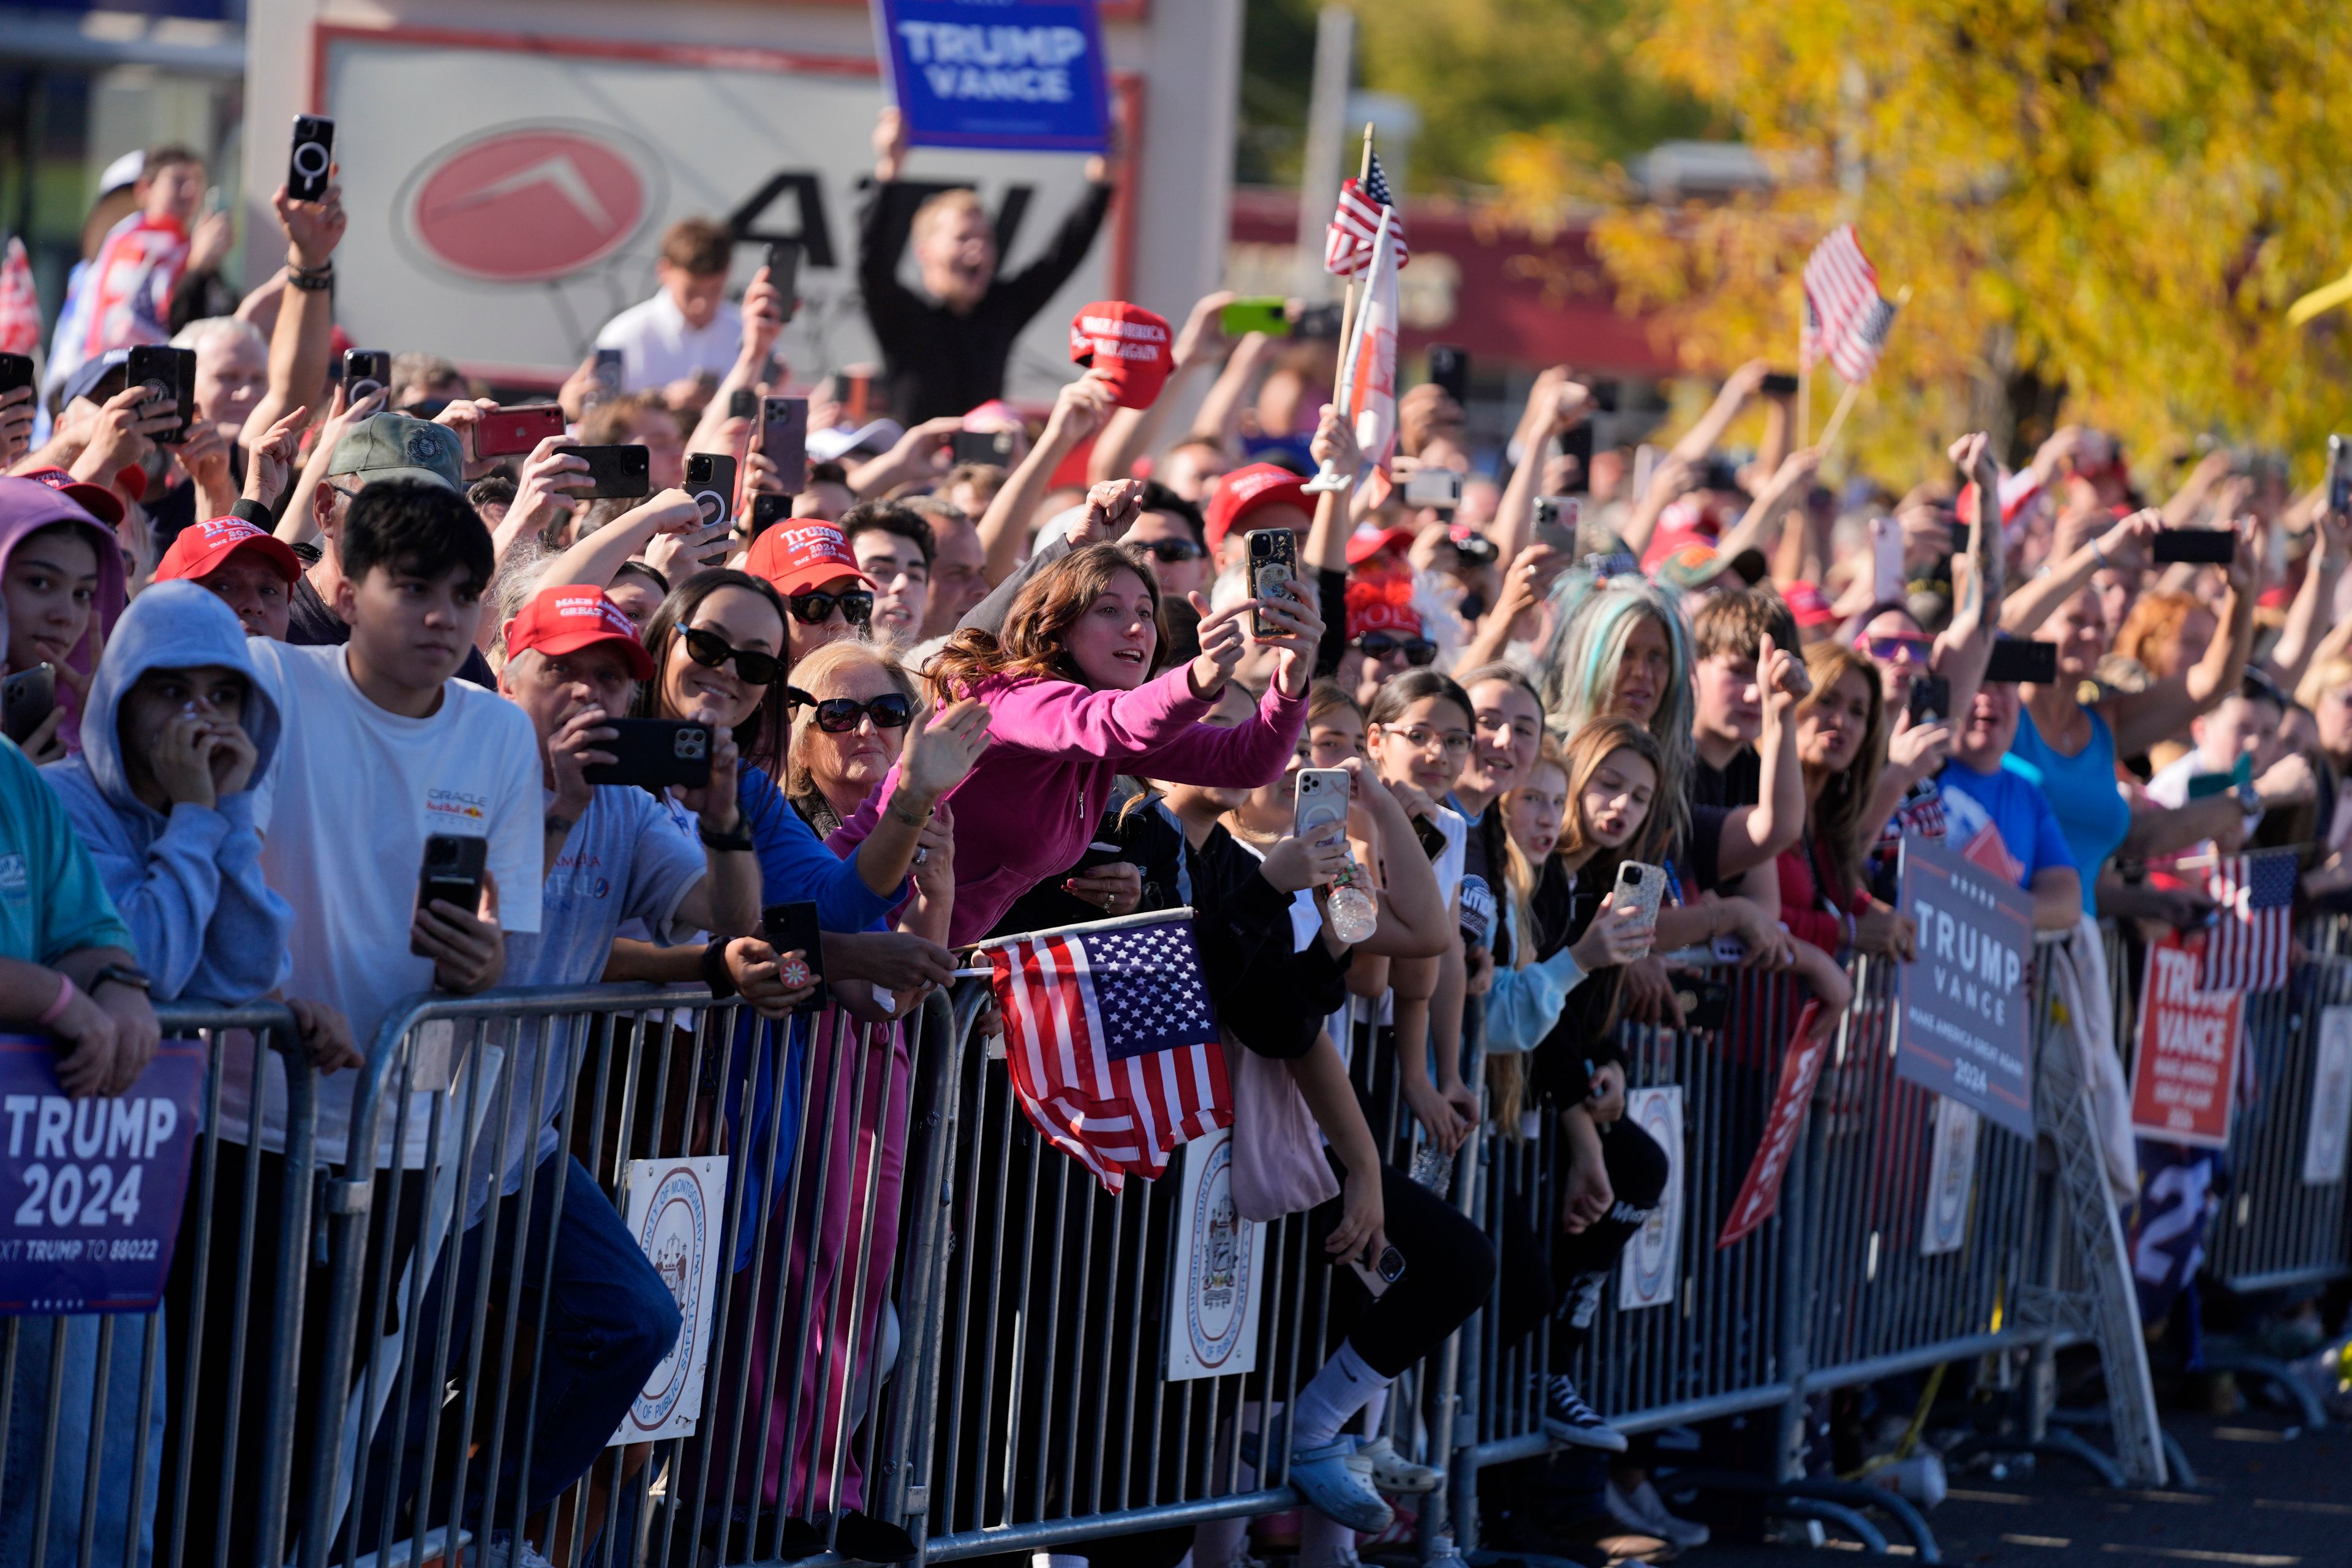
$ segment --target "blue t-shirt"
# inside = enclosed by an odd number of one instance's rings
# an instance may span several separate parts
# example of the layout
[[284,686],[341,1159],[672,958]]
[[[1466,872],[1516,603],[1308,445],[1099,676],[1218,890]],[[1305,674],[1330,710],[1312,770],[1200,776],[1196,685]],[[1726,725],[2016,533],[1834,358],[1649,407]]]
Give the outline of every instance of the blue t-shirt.
[[2041,736],[2030,710],[2022,711],[2010,756],[2031,768],[2038,778],[2081,877],[2083,906],[2085,915],[2095,915],[2095,889],[2098,872],[2120,845],[2130,828],[2131,809],[2116,786],[2116,761],[2112,731],[2097,710],[2086,710],[2091,722],[2091,739],[2078,754],[2069,756],[2056,751]]
[[78,950],[104,946],[134,952],[132,938],[108,895],[87,848],[73,831],[62,802],[15,744],[0,738],[0,955],[46,966]]
[[1979,773],[1955,757],[1939,774],[1948,847],[1989,867],[1995,863],[1988,851],[1995,846],[2005,853],[2014,880],[2021,888],[2030,888],[2033,876],[2046,868],[2078,868],[2036,771],[2012,755],[2005,755],[1997,772]]

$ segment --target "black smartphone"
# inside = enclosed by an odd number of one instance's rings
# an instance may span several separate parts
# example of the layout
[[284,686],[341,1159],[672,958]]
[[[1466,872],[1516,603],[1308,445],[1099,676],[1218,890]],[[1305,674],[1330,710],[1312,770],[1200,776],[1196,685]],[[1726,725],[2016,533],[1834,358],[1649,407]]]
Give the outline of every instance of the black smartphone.
[[2047,685],[2056,682],[2056,644],[2016,637],[2003,637],[1993,645],[1983,679],[1989,682],[2010,682]]
[[131,347],[126,364],[126,385],[145,386],[150,401],[165,398],[175,400],[178,423],[175,428],[155,434],[152,439],[160,444],[179,444],[185,439],[194,410],[195,351],[158,345]]
[[730,392],[728,412],[729,418],[750,419],[757,416],[759,409],[758,393],[753,388],[742,387]]
[[729,523],[732,518],[732,500],[736,487],[737,463],[735,457],[725,454],[692,453],[686,457],[684,477],[685,488],[699,507],[706,527]]
[[578,446],[565,449],[587,462],[590,487],[570,492],[579,499],[642,499],[650,493],[648,448],[643,446]]
[[1591,421],[1587,418],[1559,437],[1563,455],[1574,460],[1574,467],[1567,480],[1567,494],[1589,495],[1591,487],[1591,468],[1594,449],[1594,432]]
[[[780,978],[791,989],[815,981],[816,991],[802,1006],[808,1011],[822,1008],[829,1003],[829,992],[823,980],[824,963],[817,906],[814,901],[795,901],[768,906],[762,912],[762,933],[780,956]],[[795,962],[784,956],[797,952],[803,956]]]
[[1005,468],[1012,467],[1014,435],[1009,430],[991,431],[958,431],[950,438],[951,459],[955,465],[991,465]]
[[[417,906],[420,910],[436,900],[452,904],[469,915],[478,910],[487,868],[488,838],[480,836],[431,835],[425,840],[420,874]],[[412,941],[411,952],[419,956],[430,956],[420,951]]]
[[797,495],[806,489],[807,481],[806,439],[808,431],[809,404],[805,397],[771,397],[763,399],[761,450],[777,468],[782,490],[786,495]]
[[335,121],[327,117],[298,115],[294,116],[287,188],[290,199],[313,202],[321,201],[331,183]]
[[1405,1270],[1406,1261],[1401,1251],[1394,1245],[1389,1245],[1383,1250],[1373,1268],[1383,1281],[1392,1285],[1402,1278]]
[[1302,339],[1336,342],[1339,338],[1342,323],[1342,307],[1335,302],[1307,307],[1300,312],[1294,324],[1293,336]]
[[0,353],[0,395],[23,387],[34,386],[34,361],[30,356],[17,353]]
[[617,396],[623,389],[625,356],[623,350],[616,347],[598,347],[593,352],[592,375],[601,397]]
[[[1287,529],[1252,530],[1245,534],[1252,597],[1259,598],[1295,598],[1296,536]],[[1252,611],[1253,631],[1261,637],[1283,635],[1283,629],[1267,619],[1261,609]]]
[[1800,378],[1793,373],[1772,372],[1765,374],[1759,389],[1763,395],[1772,397],[1794,395],[1800,389]]
[[388,351],[351,349],[342,355],[343,374],[347,405],[374,393],[387,388],[391,375],[391,355]]
[[2151,560],[2159,564],[2177,563],[2227,565],[2235,557],[2236,535],[2227,529],[2158,529],[2151,542]]
[[752,496],[750,508],[748,539],[756,540],[766,529],[791,517],[792,497],[762,492]]
[[1727,1025],[1730,1001],[1730,986],[1718,982],[1683,977],[1675,994],[1682,1010],[1685,1026],[1691,1028],[1714,1031],[1722,1029]]
[[0,731],[11,742],[21,744],[39,727],[55,707],[55,667],[44,662],[0,681]]
[[1437,825],[1423,817],[1415,816],[1412,818],[1415,834],[1424,850],[1426,856],[1433,863],[1444,853],[1449,845],[1447,836]]
[[1906,707],[1912,724],[1918,725],[1938,722],[1950,718],[1950,690],[1948,679],[1922,675],[1914,677],[1906,700]]
[[2330,511],[2341,516],[2352,513],[2352,445],[2344,435],[2330,435],[2328,441],[2327,504]]
[[783,240],[772,242],[768,246],[764,264],[772,283],[782,294],[783,320],[788,322],[793,319],[797,307],[797,279],[803,254],[803,247],[797,241]]
[[613,719],[606,723],[618,733],[598,748],[615,756],[614,763],[593,764],[584,769],[582,776],[589,784],[620,784],[663,789],[673,784],[698,787],[709,782],[711,728],[700,722],[656,719]]
[[1467,350],[1454,344],[1431,344],[1427,351],[1428,377],[1431,383],[1439,386],[1458,405],[1466,405],[1468,393],[1469,356]]

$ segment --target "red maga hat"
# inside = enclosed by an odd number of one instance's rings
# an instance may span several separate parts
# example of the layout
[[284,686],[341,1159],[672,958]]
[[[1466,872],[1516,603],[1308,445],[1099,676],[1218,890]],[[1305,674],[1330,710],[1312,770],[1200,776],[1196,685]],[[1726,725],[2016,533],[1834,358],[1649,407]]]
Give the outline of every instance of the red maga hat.
[[546,588],[530,599],[507,626],[506,642],[509,656],[530,649],[552,656],[572,653],[598,644],[612,643],[624,648],[634,679],[646,681],[654,676],[655,664],[627,616],[602,590],[585,584]]
[[1120,406],[1138,409],[1148,408],[1160,394],[1172,368],[1172,335],[1168,320],[1155,312],[1125,301],[1108,300],[1087,304],[1073,320],[1070,330],[1071,359],[1092,369],[1108,382]]
[[1226,534],[1253,512],[1273,505],[1287,503],[1311,514],[1313,504],[1304,489],[1305,480],[1291,469],[1269,463],[1257,463],[1229,472],[1219,480],[1205,510],[1205,529],[1208,544],[1213,551],[1220,547]]
[[100,521],[111,528],[120,524],[125,515],[124,504],[109,488],[93,482],[78,480],[64,468],[50,467],[26,472],[20,476],[45,485],[71,498]]
[[238,552],[247,552],[269,563],[289,586],[301,574],[301,563],[290,545],[252,524],[235,517],[222,517],[193,523],[179,532],[154,571],[155,581],[180,579],[202,581]]

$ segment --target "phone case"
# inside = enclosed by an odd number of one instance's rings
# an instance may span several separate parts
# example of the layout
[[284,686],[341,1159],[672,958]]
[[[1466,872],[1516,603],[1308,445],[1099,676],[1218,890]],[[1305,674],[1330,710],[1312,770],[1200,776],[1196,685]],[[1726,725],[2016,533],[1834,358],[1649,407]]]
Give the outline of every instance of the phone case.
[[705,526],[723,525],[730,520],[737,477],[736,458],[727,454],[695,453],[686,458],[685,487],[699,506]]
[[[780,956],[780,974],[786,985],[795,987],[814,979],[818,985],[814,995],[803,1005],[804,1011],[821,1008],[830,1002],[829,990],[823,982],[825,966],[816,903],[805,900],[768,906],[762,912],[762,933]],[[800,960],[783,960],[783,955],[795,952],[803,955]]]
[[11,741],[22,744],[45,720],[55,706],[55,673],[53,666],[41,664],[7,678],[0,686],[0,731]]
[[551,436],[562,436],[567,426],[562,409],[553,405],[503,409],[484,416],[476,429],[476,454],[481,458],[529,454],[541,441]]
[[1901,598],[1905,585],[1904,546],[1900,524],[1893,518],[1873,518],[1870,524],[1873,547],[1874,573],[1874,597],[1883,601]]
[[433,835],[426,839],[420,869],[417,908],[422,910],[434,900],[446,901],[470,913],[478,909],[487,867],[488,838],[480,836]]
[[648,449],[642,446],[578,447],[571,450],[588,463],[591,488],[571,492],[580,499],[642,499],[650,493]]
[[1009,431],[957,432],[950,439],[951,457],[957,465],[977,464],[1010,467],[1013,438]]
[[2150,559],[2157,563],[2229,564],[2235,555],[2236,536],[2229,531],[2219,529],[2164,529],[2158,531],[2151,542]]
[[34,385],[35,363],[30,356],[17,353],[0,353],[0,395],[21,388]]
[[157,433],[152,438],[159,444],[175,445],[184,441],[193,416],[195,355],[193,350],[154,345],[132,347],[126,363],[126,385],[155,384],[176,402],[178,424],[174,429]]
[[[1629,860],[1620,866],[1614,887],[1617,895],[1613,907],[1618,910],[1637,910],[1645,922],[1654,923],[1665,890],[1666,878],[1661,867]],[[1638,874],[1639,881],[1628,881],[1629,874]]]
[[1236,300],[1223,307],[1220,314],[1220,329],[1228,337],[1238,337],[1253,332],[1272,336],[1288,336],[1291,329],[1285,300],[1268,299]]
[[601,748],[616,757],[614,763],[589,765],[582,774],[588,784],[665,787],[675,784],[691,787],[706,784],[709,780],[711,732],[709,726],[693,721],[651,719],[616,719],[608,722],[619,733]]
[[[1296,576],[1296,538],[1288,530],[1263,530],[1248,531],[1246,538],[1253,595],[1259,598],[1295,597],[1292,585]],[[1254,630],[1258,637],[1281,636],[1281,629],[1268,621],[1261,611],[1251,612]]]
[[809,412],[808,399],[799,397],[770,398],[763,400],[761,451],[777,468],[782,493],[795,496],[806,489],[807,478],[806,441]]
[[330,118],[299,115],[294,117],[289,169],[288,190],[290,199],[315,202],[322,199],[331,181],[334,121]]

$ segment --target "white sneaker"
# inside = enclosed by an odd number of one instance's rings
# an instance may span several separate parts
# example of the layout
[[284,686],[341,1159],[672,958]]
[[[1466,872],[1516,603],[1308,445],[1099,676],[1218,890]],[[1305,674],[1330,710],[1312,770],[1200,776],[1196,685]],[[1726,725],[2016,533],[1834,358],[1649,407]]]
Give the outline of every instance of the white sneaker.
[[1612,1479],[1606,1483],[1603,1503],[1612,1516],[1625,1524],[1667,1540],[1679,1550],[1688,1550],[1707,1543],[1711,1533],[1706,1525],[1670,1514],[1654,1483],[1646,1478],[1628,1493]]
[[1413,1463],[1397,1453],[1390,1436],[1385,1434],[1359,1444],[1356,1458],[1369,1465],[1374,1489],[1388,1494],[1422,1494],[1434,1491],[1444,1479],[1444,1472],[1433,1467]]

